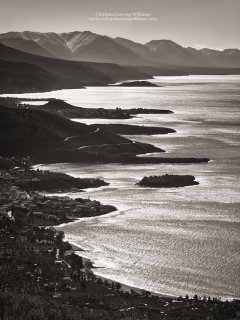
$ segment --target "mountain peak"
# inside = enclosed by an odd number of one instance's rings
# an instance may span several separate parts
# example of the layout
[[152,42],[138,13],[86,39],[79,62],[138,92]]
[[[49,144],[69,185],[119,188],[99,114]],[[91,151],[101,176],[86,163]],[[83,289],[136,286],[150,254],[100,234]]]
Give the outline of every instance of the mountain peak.
[[228,48],[230,49],[226,49],[222,51],[223,53],[228,54],[240,54],[240,50],[236,48]]
[[146,45],[153,48],[172,47],[181,47],[181,48],[183,47],[171,40],[166,39],[162,39],[160,40],[152,40],[149,42],[144,45]]

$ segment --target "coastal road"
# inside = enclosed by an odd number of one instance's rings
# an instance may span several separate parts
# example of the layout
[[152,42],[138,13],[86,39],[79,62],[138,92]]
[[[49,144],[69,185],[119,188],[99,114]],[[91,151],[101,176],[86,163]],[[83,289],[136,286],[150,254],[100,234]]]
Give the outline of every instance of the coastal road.
[[[88,148],[95,147],[102,147],[110,145],[130,145],[135,143],[135,141],[131,141],[133,142],[124,143],[112,144],[102,144],[88,145],[82,146],[76,149],[81,150]],[[99,130],[100,132],[100,128],[97,127],[94,131],[81,135],[77,136],[70,136],[65,138],[64,141],[65,142],[66,142],[74,138],[77,138],[90,135],[98,132]]]
[[98,132],[99,130],[100,132],[100,128],[96,128],[94,131],[84,134],[77,136],[70,136],[65,138],[64,141],[65,142],[66,142],[74,138],[81,137],[93,134]]
[[111,145],[130,145],[135,143],[135,141],[128,143],[111,144],[103,144],[89,145],[83,146],[78,148],[78,150],[92,147],[99,147]]
[[75,137],[77,136],[69,136],[71,137],[66,137],[64,140],[64,142],[66,142]]

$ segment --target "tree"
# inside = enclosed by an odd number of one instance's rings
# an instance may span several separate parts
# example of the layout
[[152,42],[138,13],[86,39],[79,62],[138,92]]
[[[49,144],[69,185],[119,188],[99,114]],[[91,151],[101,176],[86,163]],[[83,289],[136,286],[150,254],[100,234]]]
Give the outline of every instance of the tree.
[[198,295],[196,293],[193,298],[196,302],[198,299]]
[[107,288],[109,285],[109,283],[107,279],[104,280],[104,284]]
[[93,268],[93,265],[91,261],[89,260],[88,260],[84,263],[84,267],[87,269],[89,269]]
[[121,289],[122,285],[118,282],[116,282],[115,285],[116,289],[119,290]]
[[111,286],[112,290],[115,290],[115,283],[113,282],[112,281]]
[[55,240],[57,245],[60,245],[62,243],[65,236],[63,231],[57,231],[56,235],[55,236]]
[[47,235],[49,241],[54,241],[56,232],[57,231],[53,228],[51,227],[46,229]]
[[83,261],[82,257],[77,255],[74,253],[72,253],[69,259],[70,259],[70,263],[73,269],[82,269],[83,267]]
[[97,282],[99,285],[103,285],[103,282],[101,278],[99,278],[98,277]]

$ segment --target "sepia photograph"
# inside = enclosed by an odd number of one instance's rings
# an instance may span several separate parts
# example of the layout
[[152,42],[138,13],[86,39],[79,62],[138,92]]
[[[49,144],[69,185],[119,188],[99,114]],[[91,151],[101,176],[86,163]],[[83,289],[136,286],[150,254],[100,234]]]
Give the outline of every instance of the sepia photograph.
[[8,0],[0,0],[0,320],[240,320],[240,0]]

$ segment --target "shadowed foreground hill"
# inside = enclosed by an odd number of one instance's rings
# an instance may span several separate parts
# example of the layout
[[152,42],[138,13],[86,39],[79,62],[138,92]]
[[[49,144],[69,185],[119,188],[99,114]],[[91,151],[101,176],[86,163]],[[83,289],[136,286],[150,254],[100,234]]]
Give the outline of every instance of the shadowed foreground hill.
[[96,143],[96,139],[90,137],[93,136],[98,139],[100,143],[116,143],[125,142],[128,140],[115,135],[104,135],[102,132],[93,134],[96,129],[94,126],[90,126],[83,124],[74,122],[56,115],[39,110],[31,110],[27,108],[16,108],[0,107],[0,143],[1,153],[34,153],[34,151],[38,149],[57,148],[75,148],[75,144],[71,142],[71,138],[75,137],[79,138],[75,142],[79,146]]
[[51,90],[58,89],[61,84],[59,80],[54,75],[39,67],[35,65],[23,62],[13,62],[2,60],[0,60],[0,93],[16,93],[38,91],[47,91]]
[[102,158],[118,158],[122,155],[134,155],[139,153],[161,151],[162,150],[151,145],[142,143],[133,143],[132,141],[114,134],[111,134],[94,126],[73,122],[60,116],[39,110],[33,110],[22,107],[0,107],[0,151],[1,155],[14,156],[18,155],[25,156],[30,156],[37,161],[47,162],[78,161],[91,161],[95,162]]
[[[115,131],[109,132],[107,128],[101,127],[97,125],[88,125],[72,121],[61,116],[52,113],[27,106],[18,106],[10,99],[1,98],[0,100],[3,106],[0,105],[0,156],[30,156],[33,162],[50,163],[68,162],[109,163],[117,162],[124,163],[192,163],[209,162],[208,158],[185,158],[151,157],[138,157],[137,155],[149,153],[162,152],[165,151],[150,144],[133,141],[115,134]],[[125,130],[130,128],[120,128],[120,131]],[[140,129],[133,127],[132,130]],[[170,129],[164,128],[165,131]]]

